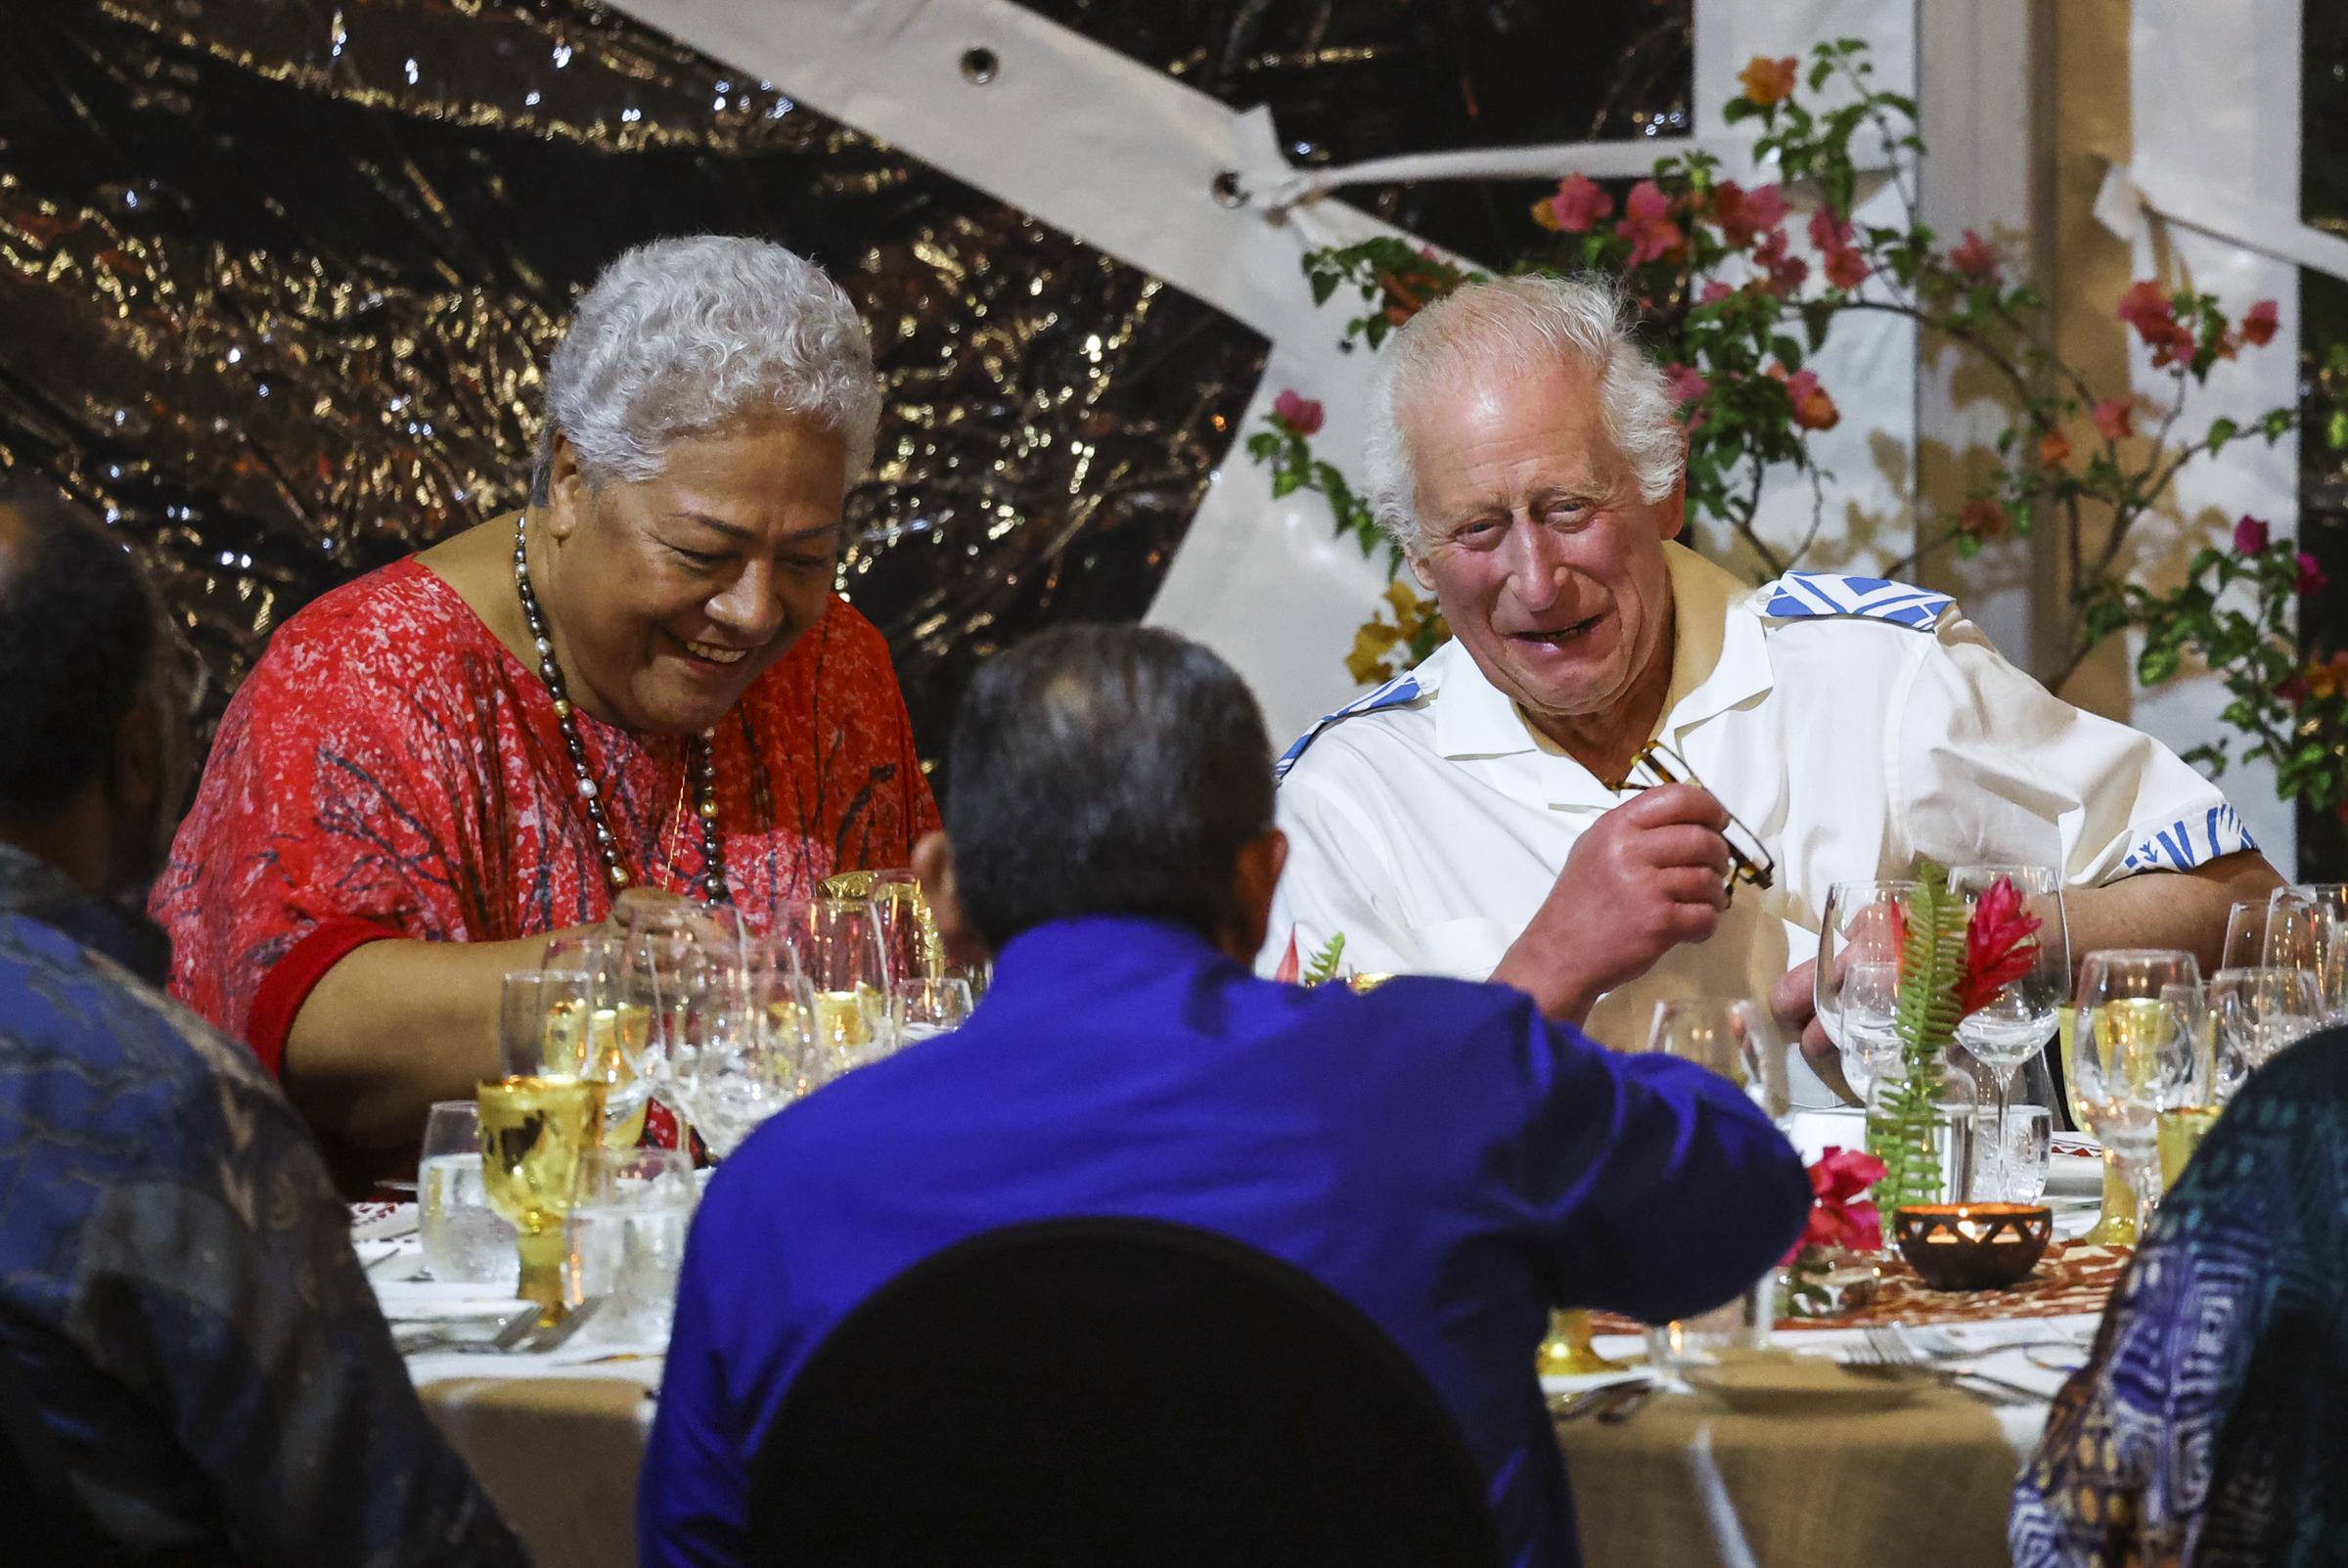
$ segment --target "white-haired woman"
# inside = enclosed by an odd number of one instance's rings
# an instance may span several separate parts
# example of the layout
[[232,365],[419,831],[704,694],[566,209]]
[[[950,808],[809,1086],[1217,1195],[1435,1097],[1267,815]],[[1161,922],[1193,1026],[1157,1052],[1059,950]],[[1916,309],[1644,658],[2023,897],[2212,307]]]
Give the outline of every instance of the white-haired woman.
[[348,1153],[410,1151],[431,1101],[468,1096],[493,1062],[500,976],[538,960],[547,933],[599,921],[629,887],[734,902],[754,930],[787,899],[839,869],[907,864],[914,841],[937,824],[883,639],[833,592],[847,480],[870,461],[880,399],[866,334],[843,292],[809,262],[763,241],[710,237],[649,244],[618,258],[583,297],[548,369],[545,430],[529,505],[334,591],[286,623],[232,702],[154,907],[174,940],[173,991],[271,1062],[323,1136]]

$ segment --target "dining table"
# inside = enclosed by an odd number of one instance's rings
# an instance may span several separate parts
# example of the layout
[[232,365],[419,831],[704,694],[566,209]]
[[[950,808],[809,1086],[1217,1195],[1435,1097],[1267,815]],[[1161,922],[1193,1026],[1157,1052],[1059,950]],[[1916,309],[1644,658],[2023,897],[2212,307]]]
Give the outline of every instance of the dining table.
[[[1833,1319],[1780,1322],[1769,1335],[1772,1349],[1836,1362],[1892,1354],[1903,1367],[1878,1396],[1730,1400],[1648,1367],[1640,1334],[1599,1332],[1594,1348],[1628,1364],[1621,1371],[1544,1379],[1569,1476],[1584,1562],[1592,1568],[1769,1568],[1897,1562],[1904,1568],[1986,1568],[2007,1563],[2006,1515],[2018,1468],[2036,1445],[2055,1391],[2085,1360],[2105,1297],[2128,1259],[2127,1249],[2084,1244],[2097,1208],[2090,1188],[2049,1195],[2058,1238],[2025,1282],[2009,1290],[1931,1292],[1890,1258],[1874,1300]],[[591,1320],[551,1347],[534,1333],[511,1348],[448,1343],[436,1325],[456,1322],[482,1336],[516,1306],[493,1287],[436,1284],[419,1276],[413,1206],[366,1205],[353,1232],[426,1408],[542,1563],[586,1568],[635,1563],[634,1497],[660,1378],[663,1345],[602,1333]],[[1615,1384],[1623,1398],[1575,1401]]]

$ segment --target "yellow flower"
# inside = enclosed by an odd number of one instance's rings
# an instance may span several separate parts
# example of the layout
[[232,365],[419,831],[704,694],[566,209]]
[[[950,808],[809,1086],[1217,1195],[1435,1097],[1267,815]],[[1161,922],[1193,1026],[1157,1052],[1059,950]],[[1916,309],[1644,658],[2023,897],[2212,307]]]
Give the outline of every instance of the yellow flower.
[[1366,686],[1378,684],[1387,678],[1386,656],[1404,639],[1400,629],[1381,621],[1372,620],[1358,627],[1354,648],[1345,660],[1348,671],[1358,683]]

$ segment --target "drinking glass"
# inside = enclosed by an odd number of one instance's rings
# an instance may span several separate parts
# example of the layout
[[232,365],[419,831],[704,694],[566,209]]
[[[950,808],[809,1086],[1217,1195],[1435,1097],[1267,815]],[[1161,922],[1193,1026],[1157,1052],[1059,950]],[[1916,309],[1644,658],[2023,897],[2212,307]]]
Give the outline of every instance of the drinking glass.
[[815,1048],[829,1059],[829,1077],[885,1053],[889,1038],[888,1002],[891,978],[878,912],[870,899],[820,897],[789,901],[774,933],[790,945],[813,995]]
[[874,872],[868,892],[878,917],[889,974],[894,981],[942,976],[945,969],[942,947],[931,913],[915,873],[909,870],[896,869]]
[[541,1324],[558,1322],[566,1311],[564,1267],[566,1250],[564,1221],[574,1198],[584,1153],[601,1144],[605,1084],[578,1074],[583,1035],[550,1027],[547,993],[579,983],[576,971],[523,970],[506,975],[501,1008],[500,1079],[479,1086],[477,1097],[484,1188],[493,1207],[517,1228],[518,1296],[539,1304]]
[[2265,966],[2305,966],[2316,975],[2326,1023],[2348,1022],[2348,883],[2311,883],[2277,888],[2271,895]]
[[2036,1204],[2045,1192],[2051,1160],[2053,1112],[2048,1106],[2015,1102],[2005,1109],[2003,1147],[1998,1146],[1997,1123],[1991,1123],[1976,1140],[1975,1186],[1980,1190],[2002,1190],[2006,1202]]
[[568,1218],[573,1302],[608,1296],[597,1330],[599,1338],[665,1342],[672,1319],[678,1268],[699,1191],[688,1157],[679,1149],[590,1150],[582,1164],[578,1194]]
[[483,1183],[477,1106],[471,1100],[435,1102],[429,1109],[419,1163],[419,1223],[425,1271],[432,1280],[513,1285],[517,1277],[516,1229],[490,1206]]
[[614,1148],[630,1147],[640,1141],[652,1091],[643,1070],[650,1028],[649,1008],[627,995],[626,970],[628,944],[624,935],[598,931],[560,934],[548,940],[540,965],[544,970],[576,972],[582,980],[576,996],[548,996],[551,1027],[580,1027],[571,1018],[583,1019],[584,1046],[579,1054],[581,1075],[606,1084],[604,1145]]
[[[1997,1117],[1990,1146],[2002,1157],[2010,1140],[2005,1117],[2016,1071],[2055,1037],[2057,1015],[2070,992],[2071,974],[2066,917],[2060,878],[2051,868],[2021,865],[1977,864],[1953,868],[1949,874],[1950,891],[1965,899],[1969,918],[2003,885],[2018,898],[2019,916],[2038,924],[2015,954],[2017,963],[2026,955],[2028,963],[1984,1006],[1958,1020],[1955,1039],[1990,1073]],[[2010,1199],[2003,1171],[1992,1172],[1991,1195]]]
[[1747,999],[1703,998],[1657,1002],[1646,1049],[1698,1063],[1730,1080],[1782,1128],[1791,1120],[1785,1044],[1768,1008]]
[[973,1006],[968,981],[958,978],[898,979],[891,993],[891,1023],[900,1046],[954,1030],[970,1016]]
[[2173,950],[2113,950],[2089,954],[2081,966],[2068,1069],[2075,1113],[2091,1128],[2125,1177],[2135,1200],[2134,1233],[2138,1235],[2156,1196],[2158,1119],[2165,1102],[2192,1082],[2201,1042],[2199,966],[2190,954]]
[[680,975],[690,1042],[681,1047],[674,1070],[679,1091],[713,1156],[721,1160],[731,1155],[758,1126],[802,1095],[808,1087],[809,1024],[816,1007],[789,945],[779,942],[750,942],[739,958],[705,950],[689,961]]
[[[1785,1045],[1767,1007],[1747,999],[1707,998],[1658,1002],[1646,1048],[1697,1063],[1735,1083],[1783,1129],[1790,1123],[1792,1111],[1788,1090]],[[1709,1312],[1648,1328],[1650,1364],[1671,1370],[1713,1360],[1733,1349],[1761,1348],[1775,1320],[1776,1269],[1772,1269],[1737,1299]]]
[[[615,1008],[628,1024],[616,1037],[623,1053],[632,1046],[638,1054],[629,1062],[651,1096],[662,1100],[691,1120],[691,1110],[675,1082],[674,1069],[680,1053],[693,1050],[694,1004],[728,964],[743,965],[747,938],[739,912],[731,908],[678,904],[636,907],[627,921],[616,983]],[[645,1020],[640,1034],[632,1021],[640,1015]]]
[[1823,1027],[1842,1053],[1847,1076],[1855,1078],[1852,1087],[1864,1102],[1870,1083],[1898,1071],[1902,1053],[1896,1027],[1897,985],[1908,905],[1919,884],[1910,880],[1857,880],[1832,883],[1822,914],[1819,951],[1814,972],[1814,1008]]

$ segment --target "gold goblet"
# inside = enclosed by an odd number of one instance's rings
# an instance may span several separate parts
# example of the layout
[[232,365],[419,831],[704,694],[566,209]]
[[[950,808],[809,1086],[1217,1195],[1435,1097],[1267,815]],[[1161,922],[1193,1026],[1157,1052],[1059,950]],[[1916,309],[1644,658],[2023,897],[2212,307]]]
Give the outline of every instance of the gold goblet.
[[1552,1312],[1550,1332],[1537,1352],[1537,1372],[1543,1376],[1563,1376],[1622,1370],[1626,1365],[1599,1355],[1593,1347],[1594,1332],[1590,1313],[1585,1309],[1568,1309]]

